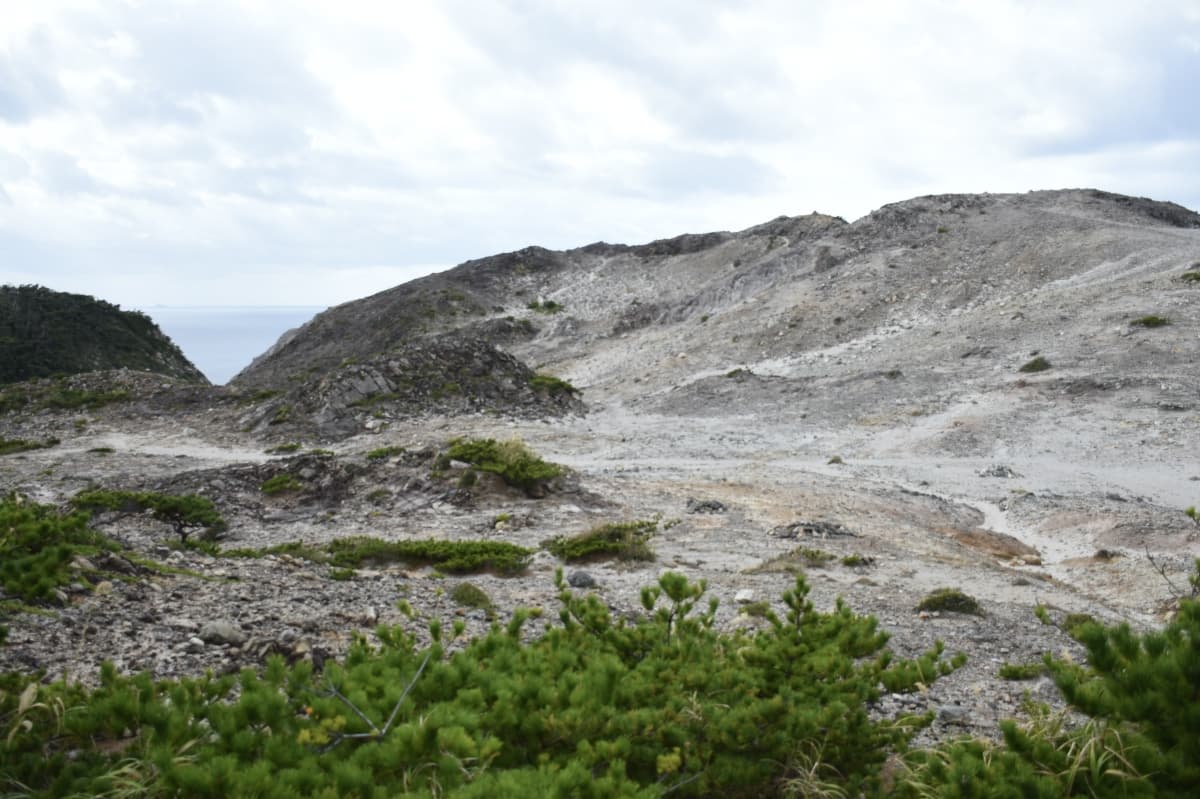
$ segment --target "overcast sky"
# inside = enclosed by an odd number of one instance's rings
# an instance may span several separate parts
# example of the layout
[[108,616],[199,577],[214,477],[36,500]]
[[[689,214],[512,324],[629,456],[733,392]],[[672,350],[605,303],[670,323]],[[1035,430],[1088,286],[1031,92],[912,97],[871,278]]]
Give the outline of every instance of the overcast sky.
[[224,2],[4,0],[0,18],[0,282],[43,284],[132,306],[222,304],[329,305],[369,294],[440,267],[532,244],[564,249],[596,241],[635,243],[686,232],[742,228],[781,215],[824,211],[852,220],[883,204],[927,193],[1016,191],[1088,186],[1200,207],[1200,0],[1088,2],[706,2],[702,0],[447,0]]

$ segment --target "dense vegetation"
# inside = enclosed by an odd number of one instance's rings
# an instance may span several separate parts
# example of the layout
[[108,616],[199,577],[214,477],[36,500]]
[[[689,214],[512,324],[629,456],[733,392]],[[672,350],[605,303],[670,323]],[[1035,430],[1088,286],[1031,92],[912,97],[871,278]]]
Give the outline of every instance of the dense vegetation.
[[40,286],[0,286],[0,384],[41,377],[123,367],[156,372],[199,381],[205,379],[148,316],[138,312],[121,310],[118,306],[84,295],[56,292]]

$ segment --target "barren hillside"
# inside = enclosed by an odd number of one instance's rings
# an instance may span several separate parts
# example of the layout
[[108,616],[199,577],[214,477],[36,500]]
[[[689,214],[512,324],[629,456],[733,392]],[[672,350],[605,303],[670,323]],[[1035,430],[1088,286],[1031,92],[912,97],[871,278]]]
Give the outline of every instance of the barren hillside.
[[[377,622],[407,623],[395,608],[401,597],[425,614],[466,619],[475,632],[489,623],[485,612],[455,606],[448,590],[465,579],[410,564],[371,562],[349,574],[280,546],[321,546],[356,535],[387,541],[447,540],[507,542],[536,550],[523,574],[473,576],[503,617],[519,606],[553,607],[558,560],[542,542],[609,522],[656,519],[651,562],[598,561],[564,568],[615,608],[634,613],[640,589],[666,568],[708,580],[724,626],[762,623],[738,608],[777,600],[796,568],[808,571],[818,605],[842,595],[855,610],[877,614],[899,652],[913,653],[939,638],[971,659],[926,695],[886,698],[887,708],[936,709],[939,734],[967,729],[994,735],[996,719],[1015,713],[1026,690],[1050,699],[1052,685],[1001,682],[997,667],[1076,647],[1065,631],[1034,618],[1035,606],[1152,626],[1168,612],[1200,547],[1200,528],[1183,510],[1199,501],[1200,216],[1179,206],[1082,189],[1024,194],[928,196],[890,205],[851,223],[830,216],[783,217],[740,232],[688,235],[635,247],[600,243],[560,253],[534,248],[482,259],[327,311],[278,343],[224,388],[199,390],[127,373],[95,376],[97,391],[118,384],[134,400],[70,411],[46,407],[0,417],[4,438],[61,442],[0,460],[0,490],[57,505],[88,486],[198,494],[212,499],[229,524],[222,548],[277,549],[261,557],[223,558],[167,547],[170,533],[143,516],[112,521],[107,529],[136,550],[190,572],[154,573],[95,592],[82,582],[51,615],[16,614],[0,664],[79,673],[106,656],[123,668],[178,674],[259,662],[266,651],[333,657]],[[449,455],[455,438],[514,438],[569,471],[535,491],[522,490]],[[921,597],[944,586],[963,588],[982,603],[983,615],[915,612]],[[237,636],[200,635],[212,619],[229,623]]]

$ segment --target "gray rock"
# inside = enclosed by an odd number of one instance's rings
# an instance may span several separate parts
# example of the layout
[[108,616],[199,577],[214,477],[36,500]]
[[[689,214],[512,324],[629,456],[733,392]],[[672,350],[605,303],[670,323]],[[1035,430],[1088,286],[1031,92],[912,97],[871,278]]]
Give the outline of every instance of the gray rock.
[[595,587],[597,583],[593,576],[587,571],[577,570],[570,573],[567,578],[567,583],[573,587],[582,589]]
[[211,644],[225,644],[240,645],[245,643],[248,637],[245,632],[230,622],[217,620],[204,624],[199,635],[203,642]]
[[937,716],[940,721],[946,724],[963,725],[967,725],[970,720],[970,713],[969,709],[958,705],[943,705],[938,708]]
[[693,498],[688,500],[687,505],[687,512],[695,514],[700,513],[722,513],[727,510],[727,506],[723,503],[717,500],[697,500]]

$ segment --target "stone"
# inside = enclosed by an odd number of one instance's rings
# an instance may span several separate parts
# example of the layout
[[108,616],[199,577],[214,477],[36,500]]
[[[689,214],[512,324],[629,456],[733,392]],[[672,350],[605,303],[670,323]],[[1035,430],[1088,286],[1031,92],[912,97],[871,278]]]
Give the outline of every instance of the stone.
[[700,513],[722,513],[727,510],[727,506],[723,503],[717,500],[697,500],[693,498],[687,501],[687,512],[695,514]]
[[750,589],[742,589],[737,591],[734,597],[735,604],[748,604],[752,602],[754,598],[754,592]]
[[193,636],[188,639],[183,648],[185,652],[193,654],[203,652],[205,648],[205,642],[197,637]]
[[238,627],[227,621],[215,620],[202,625],[199,635],[203,642],[211,644],[221,644],[242,645],[248,640],[247,634]]
[[595,579],[590,573],[581,570],[577,570],[570,573],[567,578],[568,584],[576,588],[586,589],[595,587],[597,584]]

